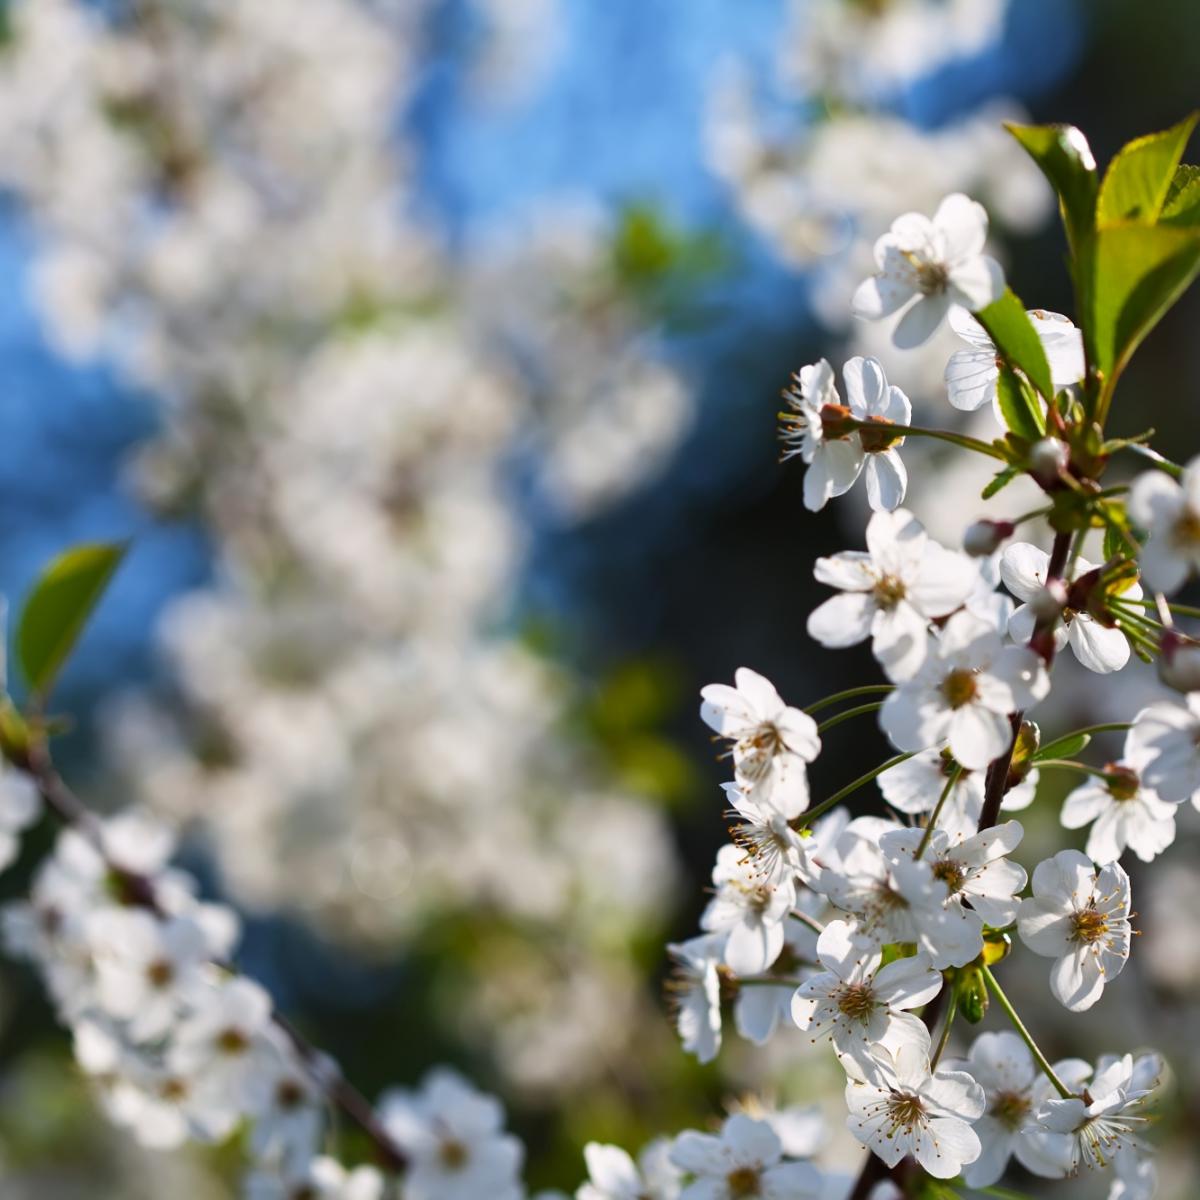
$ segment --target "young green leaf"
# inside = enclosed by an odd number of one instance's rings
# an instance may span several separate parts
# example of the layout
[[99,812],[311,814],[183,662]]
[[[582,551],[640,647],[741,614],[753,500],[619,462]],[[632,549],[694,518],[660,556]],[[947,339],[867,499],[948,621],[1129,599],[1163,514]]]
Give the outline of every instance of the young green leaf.
[[976,318],[985,329],[1001,356],[1010,366],[1021,370],[1041,395],[1049,401],[1054,395],[1051,374],[1044,347],[1023,305],[1011,290],[1007,290],[1001,298],[975,314]]
[[1197,121],[1197,114],[1193,113],[1170,129],[1139,138],[1127,144],[1113,159],[1100,186],[1097,205],[1096,222],[1099,228],[1124,222],[1155,223],[1161,214],[1184,150]]
[[1200,228],[1129,223],[1097,229],[1090,257],[1090,327],[1095,367],[1109,377],[1105,385],[1110,390],[1139,344],[1192,281],[1200,267]]
[[1182,164],[1177,168],[1160,215],[1160,223],[1175,225],[1191,225],[1200,224],[1200,165]]
[[26,680],[31,690],[44,696],[50,689],[56,676],[72,650],[92,611],[104,592],[127,549],[126,543],[90,543],[74,547],[53,560],[39,578],[27,600],[16,631],[17,655]]
[[1022,473],[1021,468],[1016,466],[1009,466],[996,473],[981,492],[981,498],[985,500],[993,497]]
[[1089,744],[1091,740],[1090,735],[1081,733],[1069,735],[1051,742],[1041,748],[1034,757],[1035,762],[1039,760],[1073,758],[1082,752]]
[[1046,429],[1044,415],[1040,404],[1030,387],[1008,365],[1002,365],[997,382],[997,400],[1007,428],[1014,433],[1030,441],[1036,441],[1043,437]]
[[1075,255],[1079,253],[1094,225],[1098,184],[1095,161],[1084,135],[1076,127],[1064,125],[1030,126],[1007,124],[1007,128],[1039,166],[1058,195],[1069,245]]

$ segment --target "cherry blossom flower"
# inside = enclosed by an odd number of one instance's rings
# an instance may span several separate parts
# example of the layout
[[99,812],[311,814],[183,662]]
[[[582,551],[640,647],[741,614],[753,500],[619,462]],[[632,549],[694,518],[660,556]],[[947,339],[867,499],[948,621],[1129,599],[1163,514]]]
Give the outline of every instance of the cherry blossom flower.
[[590,1181],[582,1185],[576,1193],[576,1200],[678,1200],[682,1185],[682,1172],[670,1160],[671,1142],[664,1138],[654,1140],[642,1150],[636,1163],[628,1153],[619,1147],[592,1142],[585,1145],[584,1154]]
[[1061,822],[1066,829],[1077,829],[1093,822],[1085,848],[1088,856],[1099,865],[1115,862],[1126,848],[1131,849],[1142,862],[1150,862],[1172,844],[1175,838],[1176,805],[1163,800],[1141,782],[1137,770],[1120,763],[1110,763],[1105,768],[1109,778],[1089,780],[1070,794],[1062,807]]
[[680,943],[668,944],[667,949],[674,961],[675,970],[667,985],[675,1015],[676,1026],[684,1049],[694,1054],[701,1063],[711,1062],[720,1050],[722,1035],[720,969],[726,938],[724,934],[706,934]]
[[384,1196],[385,1184],[383,1175],[373,1167],[363,1166],[348,1170],[334,1159],[325,1156],[311,1159],[301,1169],[280,1174],[262,1171],[250,1175],[245,1182],[245,1200],[380,1200]]
[[[780,1022],[789,1016],[797,979],[811,975],[818,960],[817,943],[819,934],[799,919],[789,916],[784,923],[784,944],[780,953],[767,972],[768,977],[778,978],[780,982],[761,981],[740,985],[734,1007],[735,1026],[740,1036],[758,1045],[765,1045],[774,1034]],[[797,899],[797,908],[816,908],[824,906],[823,899],[810,892],[803,892]]]
[[[965,411],[975,411],[990,403],[995,407],[997,419],[1004,423],[997,404],[997,383],[999,376],[999,360],[995,346],[979,322],[962,308],[951,308],[948,324],[971,348],[956,352],[946,365],[945,376],[949,401],[955,408]],[[1056,391],[1080,381],[1084,374],[1084,357],[1081,331],[1066,317],[1054,312],[1036,309],[1027,313],[1044,348]]]
[[735,1112],[725,1120],[719,1136],[687,1131],[676,1138],[670,1156],[673,1163],[693,1178],[681,1194],[681,1200],[740,1200],[744,1197],[759,1196],[766,1200],[815,1200],[821,1193],[821,1177],[813,1166],[804,1162],[783,1162],[782,1142],[769,1122]]
[[[1026,884],[1026,873],[1022,867],[1006,859],[1022,839],[1023,829],[1017,821],[1010,821],[977,833],[963,840],[953,841],[945,831],[936,828],[929,835],[922,860],[928,863],[935,879],[944,885],[948,897],[945,904],[946,917],[963,925],[942,955],[934,960],[935,967],[961,966],[983,950],[983,926],[1002,927],[1011,923],[1016,916],[1019,904],[1018,894]],[[881,840],[882,852],[889,857],[913,857],[925,839],[925,829],[902,829],[885,834]],[[961,961],[945,961],[946,953],[952,953]]]
[[892,511],[903,502],[907,487],[907,473],[897,448],[903,444],[903,435],[889,431],[889,425],[910,423],[912,406],[902,390],[888,383],[882,365],[874,358],[854,357],[842,367],[847,401],[842,405],[832,370],[826,359],[801,369],[785,397],[791,410],[784,427],[785,458],[799,455],[807,466],[804,488],[804,505],[814,512],[824,507],[829,499],[847,493],[861,474],[865,474],[868,502],[874,511]]
[[1129,877],[1118,863],[1109,864],[1097,872],[1086,855],[1069,848],[1040,863],[1033,873],[1032,897],[1022,900],[1018,915],[1018,932],[1023,942],[1036,953],[1056,960],[1050,972],[1051,989],[1058,1000],[1071,1011],[1087,1010],[1101,997],[1105,984],[1119,974],[1128,958],[1131,938]]
[[754,975],[766,970],[780,953],[784,942],[784,921],[795,900],[795,882],[790,878],[769,882],[740,847],[729,844],[720,848],[712,875],[716,892],[702,916],[701,927],[708,932],[720,932],[727,935],[723,953],[725,962],[736,975]]
[[1179,803],[1190,799],[1200,809],[1200,692],[1186,695],[1182,703],[1162,702],[1149,705],[1135,716],[1126,740],[1125,760],[1138,771],[1143,782],[1165,801]]
[[730,836],[754,862],[759,874],[769,883],[783,882],[798,874],[804,876],[811,874],[811,838],[802,838],[791,826],[789,818],[780,813],[770,802],[760,803],[755,799],[756,793],[746,795],[734,784],[723,784],[724,791],[732,806],[730,815],[739,819],[730,829]]
[[[1078,661],[1089,670],[1103,674],[1120,670],[1128,663],[1131,651],[1125,635],[1118,627],[1105,625],[1090,613],[1063,609],[1054,633],[1056,649],[1069,645]],[[1028,642],[1035,630],[1037,618],[1034,605],[1045,592],[1049,555],[1029,543],[1015,543],[1004,549],[1001,559],[1001,576],[1005,585],[1022,603],[1013,613],[1008,624],[1009,635],[1019,642]],[[1095,565],[1079,556],[1069,570],[1069,580],[1081,577],[1096,569]],[[1134,583],[1122,593],[1130,599],[1140,599],[1142,592],[1140,585]]]
[[982,1147],[980,1156],[963,1170],[963,1177],[969,1188],[989,1187],[1001,1178],[1011,1157],[1015,1156],[1022,1166],[1039,1176],[1060,1177],[1068,1173],[1070,1163],[1063,1155],[1060,1161],[1047,1161],[1047,1144],[1039,1136],[1042,1130],[1034,1115],[1050,1083],[1039,1073],[1028,1047],[1014,1032],[1003,1031],[980,1034],[973,1043],[963,1068],[983,1088],[986,1096],[986,1111],[973,1125]]
[[1151,590],[1169,593],[1177,591],[1189,576],[1200,570],[1200,457],[1189,462],[1179,482],[1159,471],[1146,472],[1135,481],[1129,496],[1128,509],[1133,520],[1151,535],[1143,549],[1139,561],[1141,573]]
[[971,770],[982,770],[1009,747],[1013,734],[1009,714],[1029,707],[1049,691],[1049,678],[1041,661],[1030,649],[1006,645],[993,625],[969,612],[958,612],[949,618],[940,636],[931,645],[925,662],[914,678],[903,682],[889,695],[880,712],[880,725],[897,749],[917,751],[947,743],[955,759]]
[[851,303],[857,316],[876,320],[904,311],[892,335],[896,346],[907,350],[925,343],[956,304],[974,313],[1000,298],[1005,288],[1004,275],[997,261],[983,254],[988,228],[987,214],[982,206],[958,192],[944,198],[931,220],[918,213],[909,213],[895,219],[889,232],[878,239],[873,250],[878,273],[859,286]]
[[882,945],[897,942],[912,942],[928,955],[935,967],[964,964],[978,952],[971,926],[946,909],[947,889],[934,875],[929,863],[904,856],[895,860],[886,856],[879,844],[888,834],[899,829],[894,823],[872,818],[858,818],[825,854],[826,867],[811,887],[827,895],[833,904],[854,917],[854,936],[861,941]]
[[427,1075],[418,1091],[394,1090],[383,1095],[378,1109],[382,1124],[409,1158],[404,1187],[406,1200],[476,1200],[484,1195],[494,1200],[520,1200],[523,1192],[519,1179],[524,1150],[517,1138],[503,1132],[504,1114],[499,1101],[476,1090],[454,1072],[441,1067]]
[[882,952],[865,947],[854,939],[852,926],[843,921],[830,922],[817,940],[817,954],[825,970],[796,989],[791,1005],[791,1016],[800,1029],[811,1034],[813,1041],[830,1036],[839,1055],[861,1058],[867,1056],[869,1047],[876,1043],[921,1042],[925,1032],[920,1020],[908,1011],[930,1001],[942,987],[942,977],[924,954],[898,959],[882,966]]
[[1054,1145],[1069,1158],[1069,1169],[1074,1172],[1081,1164],[1095,1169],[1109,1167],[1119,1155],[1138,1155],[1145,1152],[1137,1133],[1147,1124],[1143,1111],[1147,1100],[1157,1085],[1163,1068],[1162,1059],[1156,1054],[1134,1056],[1102,1056],[1082,1096],[1047,1099],[1039,1108],[1037,1118],[1047,1131],[1040,1138],[1046,1144]]
[[785,704],[770,681],[750,668],[741,667],[735,674],[736,687],[714,683],[702,688],[701,718],[721,737],[731,741],[737,783],[741,791],[754,794],[757,803],[769,802],[785,817],[794,817],[808,807],[808,789],[805,764],[814,760],[821,750],[816,723],[808,714]]
[[849,551],[816,560],[814,574],[819,582],[842,590],[840,594],[824,602],[809,617],[807,627],[810,636],[825,646],[841,648],[872,638],[872,651],[893,679],[910,678],[921,665],[927,648],[929,623],[960,608],[976,585],[979,570],[969,558],[933,542],[913,515],[903,508],[890,512],[875,512],[866,528],[867,552]]
[[924,1045],[902,1044],[893,1052],[879,1045],[872,1055],[873,1069],[863,1078],[848,1080],[845,1099],[850,1113],[846,1124],[853,1135],[891,1167],[910,1154],[931,1177],[951,1179],[981,1154],[980,1141],[970,1124],[982,1115],[987,1105],[983,1088],[968,1074],[941,1068],[931,1072],[927,1038]]
[[20,772],[6,768],[0,758],[0,871],[10,865],[18,855],[20,833],[36,821],[42,810],[37,788],[32,779]]
[[[938,824],[953,842],[963,840],[975,834],[985,798],[985,774],[980,771],[969,771],[956,762],[948,750],[931,749],[919,752],[877,776],[877,783],[886,803],[901,813],[916,815],[932,812],[946,786],[950,787]],[[1019,811],[1031,805],[1036,792],[1038,772],[1032,769],[1022,781],[1006,793],[1001,805],[1001,812]]]

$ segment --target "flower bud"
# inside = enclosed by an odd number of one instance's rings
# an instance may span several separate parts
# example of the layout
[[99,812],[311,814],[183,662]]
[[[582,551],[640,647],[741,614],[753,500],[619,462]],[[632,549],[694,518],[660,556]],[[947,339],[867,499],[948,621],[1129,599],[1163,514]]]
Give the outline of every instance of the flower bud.
[[1039,626],[1048,625],[1056,620],[1066,605],[1067,601],[1067,589],[1061,580],[1053,580],[1034,594],[1027,603]]
[[1031,447],[1027,460],[1028,469],[1038,483],[1047,488],[1058,482],[1061,474],[1069,462],[1069,451],[1065,444],[1057,439],[1048,437],[1040,440]]
[[1159,677],[1166,686],[1183,693],[1200,691],[1200,643],[1170,630],[1162,636],[1161,645],[1162,652],[1158,662]]
[[963,536],[962,542],[963,550],[969,555],[975,557],[987,557],[994,553],[1006,539],[1015,532],[1015,526],[1012,522],[981,519],[968,526]]

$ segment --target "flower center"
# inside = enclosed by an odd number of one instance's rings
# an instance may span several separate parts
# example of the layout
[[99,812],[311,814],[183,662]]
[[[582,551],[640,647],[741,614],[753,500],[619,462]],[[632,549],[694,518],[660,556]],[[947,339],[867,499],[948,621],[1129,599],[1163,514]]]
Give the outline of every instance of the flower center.
[[906,597],[906,588],[902,579],[891,575],[884,575],[875,584],[873,590],[873,596],[879,608],[889,611],[895,608]]
[[952,896],[962,889],[966,876],[966,872],[963,866],[954,860],[949,858],[939,860],[932,865],[932,874],[946,885]]
[[1091,906],[1075,913],[1072,919],[1072,940],[1088,945],[1095,943],[1104,937],[1108,931],[1108,921],[1106,916]]
[[460,1170],[466,1165],[469,1156],[467,1148],[460,1140],[449,1138],[441,1142],[439,1149],[439,1156],[441,1163],[447,1170],[452,1171]]
[[158,989],[165,989],[174,980],[174,970],[172,964],[166,960],[157,960],[148,965],[146,969],[146,978],[152,986]]
[[1106,785],[1108,791],[1114,800],[1122,802],[1132,800],[1137,796],[1139,788],[1139,779],[1137,773],[1131,769],[1114,763],[1108,763],[1105,769],[1109,776]]
[[1000,1092],[995,1095],[990,1111],[992,1116],[1010,1129],[1015,1130],[1022,1125],[1031,1108],[1031,1101],[1020,1092]]
[[304,1088],[294,1079],[284,1079],[277,1085],[275,1098],[277,1107],[283,1111],[291,1111],[301,1108],[304,1104],[306,1098]]
[[974,671],[962,668],[951,671],[944,679],[940,688],[948,704],[954,709],[960,708],[974,700],[978,694],[978,686]]
[[249,1039],[243,1031],[235,1027],[230,1027],[221,1032],[216,1039],[216,1047],[223,1055],[238,1056],[248,1051],[250,1043]]
[[837,1003],[839,1011],[851,1019],[857,1021],[866,1021],[877,1006],[872,987],[865,983],[843,985],[838,992]]
[[895,423],[885,417],[871,416],[859,427],[860,442],[865,453],[882,453],[895,444],[903,441],[903,434],[888,428]]
[[1171,532],[1171,539],[1178,546],[1185,549],[1194,549],[1200,545],[1200,513],[1186,507],[1175,522]]
[[945,292],[949,284],[949,270],[943,262],[923,259],[913,252],[908,252],[906,256],[913,269],[916,287],[924,296],[931,296]]
[[761,1196],[760,1183],[760,1171],[754,1167],[740,1167],[729,1173],[726,1180],[727,1188],[731,1198]]
[[738,769],[742,775],[756,782],[761,781],[770,770],[773,758],[785,748],[781,731],[772,722],[763,722],[742,738],[738,745],[739,755]]
[[893,1092],[887,1102],[887,1110],[894,1128],[903,1128],[909,1132],[921,1122],[925,1112],[923,1104],[919,1096],[905,1092]]

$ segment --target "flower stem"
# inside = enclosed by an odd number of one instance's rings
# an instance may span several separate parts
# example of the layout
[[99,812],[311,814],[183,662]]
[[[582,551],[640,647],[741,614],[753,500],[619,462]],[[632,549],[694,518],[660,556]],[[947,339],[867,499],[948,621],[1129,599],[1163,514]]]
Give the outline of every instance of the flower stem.
[[1155,467],[1177,479],[1182,478],[1183,468],[1150,447],[1134,442],[1124,444],[1121,448],[1146,459]]
[[[969,436],[946,430],[941,430],[902,424],[888,424],[886,428],[888,432],[909,436],[923,436],[947,442],[966,449],[974,451],[1007,463],[1008,459],[1004,453],[991,444]],[[868,421],[862,425],[870,425]]]
[[873,702],[849,709],[829,718],[818,726],[818,732],[822,733],[844,722],[860,715],[876,712],[883,706],[883,702]]
[[803,710],[810,715],[839,702],[867,695],[872,695],[891,692],[895,686],[890,684],[876,684],[874,685],[865,685],[845,690],[826,696],[807,706]]
[[1038,1047],[1009,1000],[997,982],[989,967],[982,965],[980,970],[985,982],[1006,1014],[1018,1034],[1026,1044],[1038,1065],[1062,1098],[1071,1098],[1072,1094],[1059,1077]]
[[817,817],[828,811],[855,791],[869,783],[887,770],[913,757],[915,752],[906,752],[893,757],[859,777],[814,807],[801,814],[789,823],[792,829],[799,831],[805,828]]
[[927,848],[933,833],[936,827],[946,801],[957,782],[962,772],[962,768],[956,764],[943,788],[935,807],[931,815],[922,838],[914,854],[914,860],[919,860]]
[[936,1069],[938,1063],[948,1043],[949,1036],[958,1005],[952,998],[937,1046],[930,1061],[931,1072]]
[[1047,768],[1067,769],[1101,778],[1107,781],[1116,778],[1111,772],[1076,761],[1063,759],[1048,759],[1038,761],[1036,765],[1039,770]]

